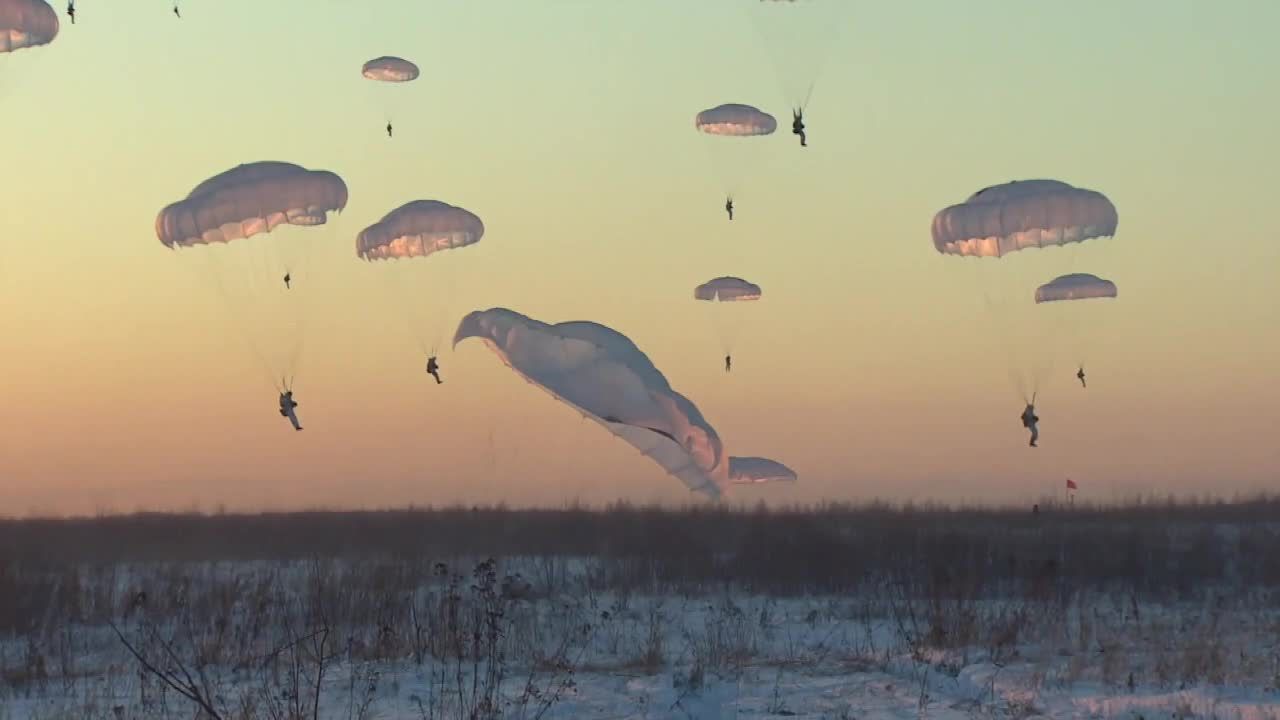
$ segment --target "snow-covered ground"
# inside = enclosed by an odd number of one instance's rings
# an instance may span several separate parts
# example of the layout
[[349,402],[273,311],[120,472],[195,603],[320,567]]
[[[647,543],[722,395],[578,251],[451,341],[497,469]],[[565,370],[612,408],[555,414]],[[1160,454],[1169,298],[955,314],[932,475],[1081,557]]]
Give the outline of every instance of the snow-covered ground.
[[923,597],[887,581],[841,596],[770,597],[727,586],[642,593],[604,583],[594,562],[516,558],[488,566],[469,560],[447,567],[428,562],[390,560],[122,565],[87,567],[57,579],[59,602],[49,605],[39,628],[9,634],[0,644],[0,718],[195,718],[201,701],[223,718],[299,718],[363,718],[600,718],[1155,717],[1280,718],[1280,601],[1266,593],[1220,593],[1206,587],[1194,600],[1159,605],[1119,590],[1075,591],[976,599],[941,591]]

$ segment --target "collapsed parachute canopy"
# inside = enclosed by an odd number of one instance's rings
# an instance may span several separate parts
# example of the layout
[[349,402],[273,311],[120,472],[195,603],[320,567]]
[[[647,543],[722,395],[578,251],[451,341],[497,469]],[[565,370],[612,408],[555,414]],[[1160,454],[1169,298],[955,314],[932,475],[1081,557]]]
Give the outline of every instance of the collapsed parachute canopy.
[[56,13],[50,5],[42,0],[0,0],[0,54],[47,44],[56,37],[59,31],[59,21]]
[[424,257],[437,251],[466,246],[479,242],[485,230],[481,219],[467,210],[434,200],[415,200],[390,212],[379,221],[362,231],[357,237],[357,254],[367,260]]
[[454,344],[470,337],[480,337],[510,367],[530,382],[584,413],[656,461],[692,489],[718,498],[721,486],[728,478],[728,467],[720,438],[691,401],[675,391],[652,363],[625,335],[593,322],[567,322],[549,325],[504,308],[472,312],[462,319],[454,338]]
[[795,472],[781,463],[767,458],[755,457],[730,457],[729,479],[732,484],[756,484],[776,481],[793,482],[797,480],[797,476]]
[[759,136],[772,134],[776,130],[777,122],[773,116],[749,105],[737,104],[725,104],[698,113],[696,117],[696,126],[699,131],[707,134],[725,136]]
[[420,72],[418,66],[412,62],[395,56],[383,56],[367,61],[362,67],[362,75],[368,79],[383,82],[406,82],[418,79]]
[[201,183],[183,200],[173,203],[161,210],[156,221],[156,233],[161,242],[169,247],[226,242],[270,231],[280,224],[312,226],[325,224],[327,212],[340,211],[345,207],[348,197],[347,187],[340,177],[329,171],[313,171],[285,162],[265,161],[240,165]]
[[1052,281],[1037,288],[1035,295],[1035,303],[1117,297],[1117,287],[1113,282],[1085,273],[1074,273],[1057,277]]
[[1118,222],[1117,212],[1112,202],[1100,193],[1053,180],[1026,180],[990,187],[976,193],[963,203],[949,207],[937,213],[933,221],[932,232],[935,248],[944,254],[986,257],[999,257],[1018,250],[1079,242],[1096,237],[1114,236]]
[[[567,322],[549,325],[507,309],[498,308],[472,312],[462,319],[454,338],[454,344],[471,337],[481,338],[508,366],[530,382],[583,413],[654,460],[691,489],[717,498],[730,479],[732,466],[743,459],[726,457],[719,436],[693,403],[672,389],[664,376],[627,337],[607,327],[591,322]],[[764,467],[749,458],[741,477],[752,476],[751,469]]]
[[739,301],[754,301],[760,299],[762,292],[761,287],[740,278],[726,276],[716,278],[700,285],[695,288],[694,293],[695,300],[728,302]]

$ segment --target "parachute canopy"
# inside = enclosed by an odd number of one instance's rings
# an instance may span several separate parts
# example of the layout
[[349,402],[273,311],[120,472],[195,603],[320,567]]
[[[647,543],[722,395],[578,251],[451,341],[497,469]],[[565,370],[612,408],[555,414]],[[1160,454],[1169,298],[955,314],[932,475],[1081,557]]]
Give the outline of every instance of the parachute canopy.
[[795,472],[781,463],[767,458],[755,457],[731,457],[729,465],[729,479],[732,484],[756,484],[777,481],[793,482],[797,480],[797,476]]
[[778,480],[795,481],[795,471],[765,457],[726,457],[719,435],[690,400],[673,390],[663,375],[630,339],[610,328],[592,322],[576,321],[549,325],[504,308],[471,312],[461,320],[454,338],[454,345],[471,336],[481,338],[507,365],[528,381],[583,413],[642,452],[692,489],[718,499],[724,486]]
[[383,82],[405,82],[417,79],[420,73],[418,66],[412,62],[395,56],[383,56],[367,61],[362,67],[362,75],[368,79]]
[[240,165],[200,183],[185,199],[171,204],[160,211],[156,221],[156,233],[161,242],[169,247],[228,242],[269,231],[282,224],[311,226],[326,224],[326,213],[344,209],[348,198],[347,187],[340,177],[329,171],[313,171],[285,162],[266,161]]
[[434,200],[415,200],[393,210],[376,223],[363,230],[357,237],[357,254],[367,260],[424,257],[437,251],[466,246],[479,242],[485,230],[481,219],[467,210]]
[[59,20],[53,8],[43,0],[0,0],[0,54],[47,44],[53,41],[59,31]]
[[1103,194],[1054,180],[1025,180],[990,187],[976,193],[963,203],[946,208],[934,215],[932,231],[935,247],[940,253],[966,256],[997,257],[1022,249],[1080,242],[1093,238],[1114,236],[1118,222],[1117,210]]
[[725,276],[713,279],[696,287],[694,291],[695,300],[728,302],[737,301],[755,301],[761,297],[762,291],[760,287],[741,278]]
[[777,122],[773,116],[749,105],[737,104],[725,104],[698,113],[696,117],[696,126],[699,131],[707,134],[725,136],[759,136],[772,134],[776,130]]
[[590,322],[566,322],[550,325],[502,308],[471,312],[460,321],[453,343],[478,336],[514,371],[563,402],[569,404],[639,450],[694,490],[716,498],[728,479],[729,463],[718,435],[692,402],[672,389],[664,376],[627,337],[608,327]]
[[1061,276],[1048,283],[1038,287],[1035,293],[1035,302],[1038,303],[1099,298],[1117,298],[1117,286],[1112,282],[1087,273],[1074,273]]

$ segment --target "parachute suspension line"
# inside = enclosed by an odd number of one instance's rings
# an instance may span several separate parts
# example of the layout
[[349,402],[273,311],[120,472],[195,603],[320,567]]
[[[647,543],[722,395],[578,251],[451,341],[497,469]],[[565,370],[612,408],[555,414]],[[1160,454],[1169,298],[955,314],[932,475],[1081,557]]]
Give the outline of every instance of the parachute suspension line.
[[816,85],[816,78],[810,82],[808,89],[804,97],[799,106],[799,110],[803,111],[807,109],[811,99],[813,91]]
[[[1044,352],[1046,338],[1035,332],[1017,334],[1018,308],[1025,305],[1026,315],[1031,318],[1033,299],[1030,289],[1025,294],[1008,291],[1002,292],[998,285],[993,292],[992,284],[1010,277],[1009,283],[1016,275],[1000,265],[1009,259],[980,257],[972,259],[976,265],[990,328],[1004,352],[1008,377],[1014,389],[1023,401],[1037,394],[1041,384],[1052,371],[1053,351]],[[1049,358],[1048,366],[1034,358],[1046,353]]]
[[745,307],[740,302],[726,302],[718,300],[709,303],[712,311],[717,317],[713,318],[721,341],[722,349],[726,355],[731,355],[736,348],[744,318]]
[[[252,277],[256,287],[252,287],[254,297],[280,297],[283,310],[279,319],[288,324],[288,328],[273,328],[272,332],[288,332],[294,341],[287,347],[282,346],[282,355],[274,359],[278,366],[272,368],[283,375],[282,384],[289,390],[298,371],[307,327],[307,319],[304,309],[305,298],[311,293],[312,285],[309,270],[309,260],[313,245],[309,237],[297,236],[294,228],[294,233],[281,236],[270,231],[261,238],[251,238],[247,241],[262,240],[258,245],[256,272]],[[290,275],[290,283],[286,288],[283,277]],[[293,277],[293,272],[302,272],[302,278]],[[295,251],[294,244],[299,244],[300,248]]]
[[[776,79],[789,105],[799,103],[798,108],[803,111],[808,108],[816,84],[828,65],[832,48],[840,46],[841,35],[848,29],[845,14],[848,0],[836,0],[827,4],[804,8],[772,6],[758,3],[756,9],[748,11],[757,40],[764,45]],[[835,16],[824,17],[819,8],[834,9]],[[809,79],[807,90],[803,87],[804,77]],[[778,17],[769,17],[772,12]]]
[[392,263],[385,274],[391,276],[387,285],[392,288],[393,300],[398,307],[398,314],[404,322],[408,331],[423,354],[427,354],[428,348],[422,330],[422,324],[418,317],[418,307],[405,285],[407,281],[402,277],[407,274],[401,264],[405,261],[387,260],[382,262]]
[[436,356],[450,315],[454,304],[458,270],[455,266],[457,258],[452,257],[452,253],[447,253],[444,257],[436,258],[446,266],[441,268],[441,275],[443,273],[444,297],[434,309],[434,321],[431,326],[431,339],[430,356]]
[[[245,320],[231,294],[223,281],[221,265],[214,252],[198,252],[202,259],[199,263],[206,281],[214,287],[231,317],[231,324],[235,326],[236,331],[258,361],[267,383],[279,390],[281,383],[277,381],[277,376],[264,352],[248,330]],[[174,250],[179,253],[191,253],[190,248]],[[211,251],[220,250],[224,248],[207,248]]]
[[[226,244],[203,249],[203,270],[229,311],[232,322],[262,367],[268,382],[282,392],[291,387],[298,370],[306,325],[302,299],[310,290],[309,278],[304,277],[301,285],[287,289],[282,286],[288,244],[300,238],[265,235],[261,237],[249,238],[235,245]],[[264,315],[270,320],[283,321],[284,326],[266,325],[264,330],[254,333],[255,319]],[[279,298],[279,302],[268,303],[280,307],[284,312],[271,313],[268,309],[256,306],[255,299],[264,299]],[[219,256],[230,253],[245,255],[243,263]],[[244,284],[234,289],[227,286],[232,274]],[[278,340],[279,336],[287,333],[294,337],[288,346]],[[300,265],[294,265],[297,269],[306,270]],[[267,352],[270,345],[274,352]]]

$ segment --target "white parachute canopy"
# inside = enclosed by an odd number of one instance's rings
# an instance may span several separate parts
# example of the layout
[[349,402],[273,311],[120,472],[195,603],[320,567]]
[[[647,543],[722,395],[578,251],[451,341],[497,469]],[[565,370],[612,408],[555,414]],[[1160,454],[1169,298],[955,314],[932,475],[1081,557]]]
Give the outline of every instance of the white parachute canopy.
[[388,285],[398,293],[396,305],[403,313],[424,354],[435,356],[440,342],[447,330],[446,319],[451,309],[457,282],[457,250],[480,243],[485,231],[483,221],[469,210],[436,200],[413,200],[389,212],[379,221],[361,231],[356,240],[357,255],[367,261],[383,264]]
[[30,49],[48,45],[58,36],[59,22],[56,12],[45,0],[0,0],[0,98],[6,98],[11,88],[15,86],[15,79],[19,84],[26,76],[25,65],[31,61],[39,62],[40,52],[35,52],[32,59]]
[[760,286],[737,277],[723,276],[711,280],[696,287],[694,293],[695,299],[705,301],[736,302],[758,300],[762,294]]
[[368,61],[362,67],[362,75],[367,79],[382,82],[406,82],[418,79],[420,72],[418,66],[412,62],[395,56],[382,56]]
[[709,309],[721,346],[721,350],[728,355],[732,353],[737,343],[745,317],[744,310],[762,297],[762,290],[760,286],[738,277],[723,276],[715,278],[695,287],[694,292],[695,300],[710,303]]
[[723,190],[731,197],[738,195],[745,180],[755,168],[762,145],[762,138],[773,134],[777,128],[777,121],[773,116],[751,105],[735,103],[728,103],[701,111],[695,116],[695,126],[702,138],[710,160],[719,175]]
[[0,53],[7,53],[48,44],[53,41],[59,31],[59,23],[56,13],[50,5],[43,0],[0,0]]
[[1006,351],[1010,379],[1024,400],[1031,403],[1053,370],[1053,348],[1060,340],[1061,326],[1027,300],[1044,277],[1069,272],[1079,250],[1087,241],[1115,235],[1118,224],[1117,209],[1104,194],[1048,178],[998,184],[978,191],[963,202],[944,208],[934,216],[931,230],[934,247],[941,254],[967,259],[957,263],[975,268],[991,321]]
[[1119,293],[1114,282],[1086,273],[1072,273],[1058,277],[1036,289],[1035,303],[1045,315],[1044,319],[1061,337],[1061,343],[1073,357],[1073,361],[1082,368],[1098,346],[1103,330],[1113,316],[1113,304]]
[[1095,191],[1078,188],[1056,180],[1016,181],[980,190],[964,202],[939,211],[933,220],[932,233],[936,251],[945,254],[998,258],[1019,250],[1070,244],[1115,234],[1118,223],[1117,211],[1109,199]]
[[1035,295],[1035,303],[1041,303],[1118,297],[1115,283],[1087,273],[1073,273],[1061,276],[1037,288]]
[[728,103],[699,112],[695,119],[695,125],[699,131],[706,134],[733,137],[752,137],[772,134],[777,129],[777,121],[773,116],[753,106],[734,103]]
[[665,377],[633,342],[617,331],[596,323],[581,321],[546,324],[502,307],[469,313],[459,324],[453,343],[478,336],[511,368],[531,383],[586,415],[645,454],[691,489],[717,499],[729,480],[733,458],[726,456],[720,437],[692,402],[672,389]]
[[199,183],[185,198],[166,205],[158,214],[154,226],[159,241],[179,255],[196,261],[225,303],[271,380],[281,392],[290,389],[300,359],[311,297],[315,297],[309,271],[311,249],[330,234],[324,231],[331,214],[342,212],[348,201],[348,187],[338,175],[324,170],[310,170],[288,162],[266,161],[239,165]]
[[375,101],[382,109],[386,122],[390,123],[393,117],[403,115],[403,105],[407,99],[403,90],[404,84],[416,81],[420,75],[420,68],[414,63],[401,57],[391,56],[381,56],[363,63],[361,70],[362,77],[372,82],[370,91]]
[[424,257],[440,251],[476,244],[484,235],[484,226],[479,217],[467,210],[436,200],[414,200],[391,211],[378,222],[363,230],[357,237],[357,254],[367,260],[385,260]]
[[758,484],[770,482],[793,482],[797,481],[797,475],[793,470],[781,463],[771,459],[758,457],[730,457],[729,477],[731,484]]

